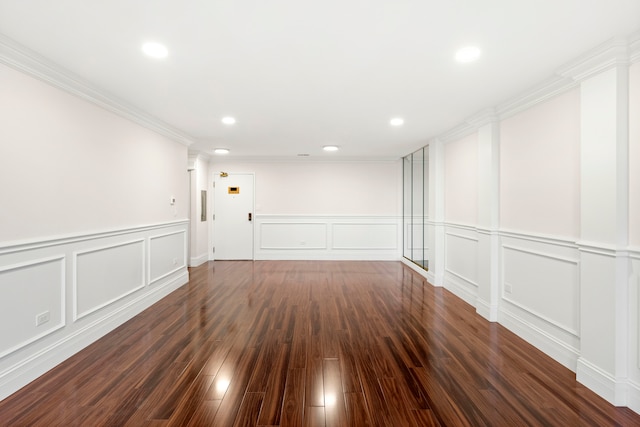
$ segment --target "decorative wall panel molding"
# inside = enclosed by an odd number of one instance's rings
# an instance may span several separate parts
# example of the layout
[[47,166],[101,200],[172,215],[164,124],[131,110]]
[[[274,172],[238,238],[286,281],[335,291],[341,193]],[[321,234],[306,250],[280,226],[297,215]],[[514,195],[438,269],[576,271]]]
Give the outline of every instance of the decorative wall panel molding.
[[578,246],[575,239],[568,238],[564,238],[554,235],[536,234],[510,230],[501,229],[499,232],[500,236],[507,238],[512,238],[520,240],[549,244],[556,246],[568,247],[577,250]]
[[0,267],[0,291],[4,297],[0,300],[0,324],[3,325],[2,340],[0,340],[0,358],[12,353],[64,327],[65,323],[65,255],[56,255],[52,257],[37,258],[11,265],[4,265]]
[[453,224],[447,223],[444,235],[445,241],[444,286],[458,296],[470,304],[475,307],[478,291],[478,267],[477,262],[479,242],[475,228],[457,224]]
[[332,223],[332,240],[331,249],[372,250],[397,250],[397,225],[392,223],[387,224],[373,223]]
[[154,235],[149,238],[149,275],[150,279],[149,283],[153,284],[166,277],[180,270],[186,268],[187,260],[187,232],[183,230],[158,235]]
[[115,237],[119,238],[127,234],[134,234],[154,230],[167,229],[173,226],[181,226],[188,223],[188,220],[177,220],[158,224],[146,224],[128,227],[95,231],[59,236],[50,236],[43,239],[30,239],[22,241],[4,242],[0,243],[0,255],[7,254],[15,254],[23,251],[27,251],[71,244],[80,244],[87,241],[95,241],[99,239],[106,239],[110,237]]
[[259,222],[260,249],[265,250],[297,250],[320,249],[327,249],[328,245],[328,224],[319,222]]
[[480,301],[478,296],[479,284],[478,256],[479,236],[487,234],[498,237],[500,242],[500,254],[498,262],[500,273],[500,298],[498,302],[498,321],[570,369],[575,370],[580,346],[579,302],[580,298],[580,254],[582,250],[616,257],[616,251],[599,245],[577,242],[573,239],[512,230],[488,230],[465,224],[445,223],[445,253],[444,286],[474,307],[486,310],[486,302]]
[[462,279],[472,285],[477,287],[477,249],[478,239],[475,237],[445,231],[445,243],[446,253],[445,270],[449,273],[454,275]]
[[595,242],[582,241],[578,241],[577,244],[580,252],[611,257],[615,257],[617,253],[617,248],[613,245],[605,245]]
[[144,238],[131,241],[104,246],[74,253],[73,302],[73,317],[75,321],[109,305],[145,287],[145,252]]
[[502,244],[502,262],[503,270],[502,299],[520,308],[555,327],[559,328],[576,337],[579,336],[579,263],[577,259],[566,258],[549,252],[543,252]]
[[350,216],[296,215],[256,215],[255,259],[302,259],[353,260],[398,260],[401,256],[401,218],[385,216]]
[[[3,297],[0,301],[0,323],[13,326],[0,343],[0,400],[7,396],[153,304],[188,281],[186,235],[189,222],[185,220],[173,222],[66,236],[6,244],[0,248],[0,287]],[[64,319],[75,319],[67,324]]]
[[572,240],[530,233],[507,231],[501,231],[500,257],[499,262],[501,269],[499,312],[499,321],[514,332],[570,369],[575,370],[580,346],[580,256],[577,243]]

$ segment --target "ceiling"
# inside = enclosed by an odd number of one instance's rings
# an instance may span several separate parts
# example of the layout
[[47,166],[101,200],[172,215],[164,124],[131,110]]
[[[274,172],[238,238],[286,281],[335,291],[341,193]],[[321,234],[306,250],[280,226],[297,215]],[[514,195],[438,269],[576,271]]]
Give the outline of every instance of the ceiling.
[[[640,29],[640,0],[321,0],[107,0],[0,0],[0,33],[62,67],[115,98],[125,101],[184,133],[194,141],[189,150],[211,153],[214,147],[229,148],[231,158],[290,157],[306,154],[313,158],[398,158],[414,150],[482,109],[496,105],[553,76],[558,67],[615,36],[628,36]],[[169,56],[161,60],[144,57],[140,48],[144,41],[159,41],[169,49]],[[476,44],[483,52],[477,62],[461,64],[453,60],[457,48]],[[390,127],[389,120],[399,115],[406,121],[402,127]],[[341,149],[333,154],[322,152],[323,145],[337,145]],[[230,115],[238,120],[232,127],[221,123],[221,118]]]

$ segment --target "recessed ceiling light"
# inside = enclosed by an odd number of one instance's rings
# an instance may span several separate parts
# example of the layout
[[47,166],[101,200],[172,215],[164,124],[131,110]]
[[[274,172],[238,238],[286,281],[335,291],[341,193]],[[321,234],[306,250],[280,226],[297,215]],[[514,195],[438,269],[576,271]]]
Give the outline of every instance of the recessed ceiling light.
[[473,46],[467,46],[460,49],[456,52],[455,58],[457,62],[464,63],[473,62],[479,58],[481,54],[481,50],[477,47]]
[[236,123],[236,119],[234,117],[226,116],[228,117],[223,117],[221,121],[223,122],[221,123],[228,125],[232,125]]
[[229,153],[230,151],[229,149],[223,148],[216,148],[214,151],[215,155],[216,154],[224,155]]
[[393,126],[402,126],[404,123],[404,119],[397,117],[396,118],[392,118],[389,123]]
[[142,50],[146,55],[151,57],[160,59],[164,58],[168,56],[168,52],[167,48],[163,45],[159,43],[153,42],[143,43]]
[[334,145],[327,145],[323,147],[323,150],[328,152],[332,152],[340,150],[339,149],[339,147]]

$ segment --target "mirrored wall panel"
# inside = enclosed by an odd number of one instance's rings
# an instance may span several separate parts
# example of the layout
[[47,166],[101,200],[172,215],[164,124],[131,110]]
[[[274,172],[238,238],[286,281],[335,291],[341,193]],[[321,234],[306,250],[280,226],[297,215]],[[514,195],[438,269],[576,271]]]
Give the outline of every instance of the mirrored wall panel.
[[428,195],[429,183],[429,159],[427,146],[403,158],[403,234],[404,238],[403,253],[404,257],[410,260],[424,269],[428,269],[428,246],[427,229],[429,199]]

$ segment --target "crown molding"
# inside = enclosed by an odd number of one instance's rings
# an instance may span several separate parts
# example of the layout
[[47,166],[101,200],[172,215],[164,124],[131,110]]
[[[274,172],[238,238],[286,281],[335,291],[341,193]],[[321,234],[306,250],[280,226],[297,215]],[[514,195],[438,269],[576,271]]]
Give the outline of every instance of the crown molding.
[[35,52],[17,43],[4,35],[0,34],[0,63],[4,64],[78,97],[125,118],[181,144],[188,146],[195,142],[193,138],[179,130],[114,96],[104,92],[79,76],[61,67]]
[[630,61],[630,41],[628,38],[616,37],[605,42],[558,69],[557,74],[563,77],[568,77],[578,82],[580,82],[592,76],[603,72],[618,65],[628,65]]
[[[403,156],[382,156],[378,157],[356,156],[332,157],[334,156],[312,156],[308,157],[286,156],[239,156],[225,155],[223,156],[211,156],[210,163],[215,164],[240,163],[395,163],[400,161]],[[413,150],[410,154],[417,150]]]
[[629,39],[629,58],[630,62],[640,62],[640,30],[632,35]]
[[442,134],[438,135],[437,139],[443,143],[447,143],[461,139],[477,131],[477,128],[473,126],[466,121],[465,121]]
[[496,109],[492,107],[481,110],[477,113],[466,120],[469,125],[478,129],[483,126],[488,124],[495,123],[499,120]]
[[486,108],[473,115],[468,118],[461,124],[438,136],[437,139],[445,143],[461,139],[477,131],[481,127],[490,123],[496,123],[499,119],[494,108]]
[[574,88],[578,86],[585,79],[614,67],[640,61],[640,30],[626,38],[619,37],[610,39],[561,67],[557,71],[555,75],[524,92],[494,107],[485,109],[468,118],[457,126],[437,136],[436,139],[440,140],[445,143],[457,140],[475,132],[483,125],[505,119]]
[[208,154],[203,152],[195,151],[190,151],[192,150],[188,151],[188,159],[196,161],[196,160],[209,161],[212,157]]
[[208,163],[211,159],[211,158],[208,154],[197,152],[193,152],[189,151],[188,153],[188,157],[187,170],[189,171],[197,169],[196,165],[198,160],[200,160]]
[[579,83],[567,77],[558,76],[554,76],[531,88],[527,91],[500,104],[496,108],[497,114],[500,120],[508,118],[565,92],[573,88],[577,87]]

